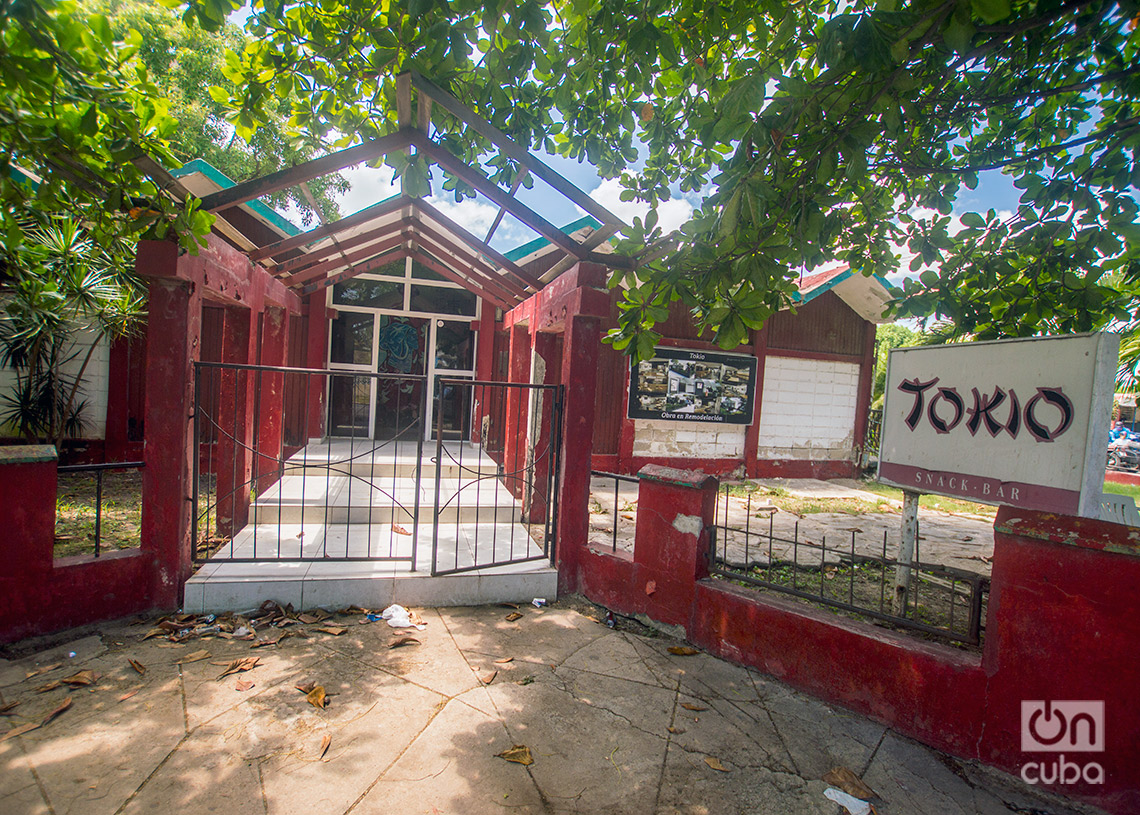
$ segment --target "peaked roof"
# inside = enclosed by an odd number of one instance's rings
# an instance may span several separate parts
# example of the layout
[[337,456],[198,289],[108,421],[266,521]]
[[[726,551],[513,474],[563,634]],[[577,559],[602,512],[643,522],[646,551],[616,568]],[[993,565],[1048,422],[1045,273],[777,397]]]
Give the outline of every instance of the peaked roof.
[[890,298],[888,281],[880,275],[867,276],[851,269],[849,265],[843,264],[813,272],[801,278],[797,293],[792,296],[797,303],[805,304],[828,291],[832,291],[859,315],[870,322],[885,323],[891,321],[882,315]]

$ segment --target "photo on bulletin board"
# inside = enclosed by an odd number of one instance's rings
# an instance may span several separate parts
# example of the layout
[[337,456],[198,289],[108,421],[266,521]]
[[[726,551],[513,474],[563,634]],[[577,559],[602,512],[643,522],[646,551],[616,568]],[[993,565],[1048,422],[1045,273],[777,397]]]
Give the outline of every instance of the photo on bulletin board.
[[752,356],[678,348],[657,348],[654,358],[631,365],[628,418],[693,422],[747,424],[752,423],[757,360]]

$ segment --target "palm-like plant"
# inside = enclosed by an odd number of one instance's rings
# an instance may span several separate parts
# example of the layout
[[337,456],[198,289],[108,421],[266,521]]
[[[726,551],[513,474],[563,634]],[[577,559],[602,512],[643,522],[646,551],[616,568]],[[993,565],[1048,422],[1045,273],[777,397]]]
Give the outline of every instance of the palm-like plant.
[[[6,253],[7,278],[0,327],[0,362],[15,371],[16,382],[12,393],[0,396],[0,420],[29,441],[45,440],[59,447],[66,436],[75,436],[82,430],[85,401],[81,399],[83,378],[100,341],[125,336],[138,329],[143,313],[143,299],[128,272],[130,255],[120,247],[104,248],[93,241],[76,221],[61,219],[29,229],[17,249]],[[76,374],[64,374],[64,367],[80,359]]]

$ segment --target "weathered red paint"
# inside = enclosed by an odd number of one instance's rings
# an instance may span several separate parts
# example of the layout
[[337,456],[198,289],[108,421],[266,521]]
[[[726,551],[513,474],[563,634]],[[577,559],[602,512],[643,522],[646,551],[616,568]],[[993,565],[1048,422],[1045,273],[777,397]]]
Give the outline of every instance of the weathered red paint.
[[[254,378],[249,371],[234,369],[214,369],[208,373],[218,384],[217,424],[218,429],[216,465],[217,487],[217,527],[221,535],[230,536],[245,526],[248,520],[252,461],[251,457],[253,422],[249,411],[252,405]],[[221,355],[221,362],[240,365],[250,363],[251,344],[256,342],[256,327],[253,322],[257,315],[248,309],[228,308],[224,310]]]
[[[326,292],[322,290],[311,294],[307,300],[308,312],[306,366],[311,369],[323,369],[327,367],[330,311],[325,306]],[[320,438],[324,436],[326,413],[325,407],[326,391],[324,377],[312,376],[309,383],[309,391],[306,397],[308,410],[308,438]]]
[[[277,372],[261,372],[256,375],[254,413],[256,420],[256,446],[254,460],[254,468],[258,492],[264,492],[277,480],[282,452],[284,426],[285,392],[284,374]],[[286,366],[288,356],[289,320],[287,313],[281,308],[267,308],[261,316],[260,342],[258,363],[263,366],[276,367]]]
[[[533,462],[533,476],[530,480],[530,493],[524,497],[523,514],[532,523],[541,523],[546,517],[552,498],[547,489],[553,456],[542,451],[550,451],[550,441],[553,433],[554,405],[556,394],[552,391],[542,391],[531,394],[536,414],[525,425],[528,431],[534,431],[534,438],[528,439],[527,443],[531,451],[528,456]],[[531,360],[532,372],[532,384],[557,385],[561,379],[561,337],[557,333],[539,332],[532,336]]]
[[151,596],[157,606],[169,608],[177,607],[181,602],[183,585],[190,575],[193,555],[191,489],[192,480],[194,363],[200,346],[201,298],[193,283],[156,277],[150,281],[149,296],[146,413],[146,438],[144,458],[141,540],[143,550],[153,558],[154,568]]
[[1108,470],[1105,474],[1105,480],[1114,483],[1140,486],[1140,473],[1136,473]]
[[563,447],[562,452],[556,561],[559,568],[559,593],[571,593],[576,591],[577,564],[588,539],[591,453],[596,391],[597,355],[600,338],[600,321],[598,317],[574,316],[566,320],[563,338],[561,380],[563,387]]
[[57,453],[52,445],[0,447],[0,492],[5,498],[0,504],[4,533],[0,538],[3,553],[0,559],[4,564],[3,574],[21,580],[38,578],[51,569],[57,492]]
[[[1133,743],[1140,730],[1140,707],[1134,701],[1140,683],[1140,663],[1130,657],[1140,639],[1135,591],[1140,582],[1140,530],[1104,522],[1001,508],[995,528],[995,552],[984,651],[978,656],[844,618],[804,604],[763,595],[717,579],[701,579],[700,554],[705,545],[677,528],[677,517],[692,511],[701,488],[694,477],[688,500],[676,493],[685,486],[643,479],[639,490],[639,519],[633,555],[591,546],[579,559],[574,583],[588,598],[624,613],[643,613],[658,621],[683,626],[690,641],[720,656],[763,670],[797,687],[860,712],[939,749],[1016,773],[1029,761],[1056,756],[1020,751],[1020,709],[1022,700],[1092,700],[1105,702],[1107,744],[1104,753],[1068,754],[1067,760],[1096,761],[1105,769],[1105,784],[1055,785],[1054,790],[1119,814],[1140,812],[1140,770]],[[702,523],[712,524],[712,508],[701,503]]]
[[[507,474],[520,474],[525,464],[525,442],[529,402],[527,390],[519,388],[508,388],[505,399],[504,418],[506,428],[504,469]],[[514,383],[530,383],[531,369],[531,342],[527,325],[515,324],[511,326],[510,335],[508,381]],[[506,486],[517,499],[522,497],[524,481],[520,476],[507,477]]]

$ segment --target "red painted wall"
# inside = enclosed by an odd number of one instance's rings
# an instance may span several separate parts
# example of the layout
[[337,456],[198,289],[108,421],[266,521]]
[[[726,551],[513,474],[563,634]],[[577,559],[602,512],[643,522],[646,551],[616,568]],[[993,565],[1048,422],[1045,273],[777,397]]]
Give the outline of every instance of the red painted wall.
[[646,468],[639,489],[640,513],[633,554],[586,546],[580,539],[574,584],[589,598],[623,613],[644,614],[657,621],[683,627],[689,640],[714,654],[759,669],[805,691],[860,712],[938,749],[1018,774],[1057,754],[1021,752],[1021,702],[1036,700],[1091,700],[1105,703],[1105,751],[1066,754],[1069,764],[1096,761],[1104,770],[1104,784],[1053,784],[1052,790],[1120,814],[1140,812],[1140,764],[1135,757],[1140,728],[1140,661],[1134,657],[1140,641],[1140,529],[1070,517],[1001,509],[996,522],[993,572],[983,653],[972,654],[841,617],[798,602],[765,595],[715,579],[705,579],[705,539],[679,528],[678,518],[700,512],[705,529],[714,521],[708,498],[716,481],[681,472],[662,479],[660,469]]

